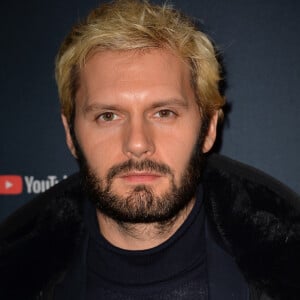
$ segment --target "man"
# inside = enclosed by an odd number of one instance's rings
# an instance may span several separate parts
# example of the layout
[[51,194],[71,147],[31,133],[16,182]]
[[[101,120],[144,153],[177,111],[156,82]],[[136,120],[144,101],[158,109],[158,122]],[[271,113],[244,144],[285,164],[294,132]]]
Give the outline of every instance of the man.
[[219,67],[213,47],[206,35],[196,29],[190,20],[168,6],[159,6],[137,1],[117,1],[94,10],[83,23],[77,24],[63,42],[56,61],[56,74],[67,144],[72,154],[79,162],[80,174],[75,174],[37,198],[11,216],[1,227],[0,292],[3,299],[208,299],[298,299],[300,290],[298,270],[300,260],[299,227],[300,198],[276,181],[254,169],[218,155],[207,155],[215,142],[217,122],[222,115],[224,100],[219,92]]

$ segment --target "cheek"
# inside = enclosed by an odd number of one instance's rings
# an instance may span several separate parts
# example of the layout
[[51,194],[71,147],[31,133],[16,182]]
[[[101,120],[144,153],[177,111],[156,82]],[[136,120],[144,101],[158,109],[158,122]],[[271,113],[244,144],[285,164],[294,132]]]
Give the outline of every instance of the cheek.
[[118,150],[121,146],[116,144],[120,143],[120,138],[104,138],[99,132],[91,130],[86,130],[80,129],[76,135],[82,151],[84,155],[89,167],[100,177],[104,177],[107,173],[108,169],[117,162],[120,161],[120,154]]
[[169,134],[161,143],[159,151],[160,156],[162,160],[161,161],[169,165],[173,171],[175,178],[176,183],[178,184],[181,178],[185,172],[187,167],[189,163],[195,147],[198,140],[198,135],[192,134],[183,133],[181,134]]

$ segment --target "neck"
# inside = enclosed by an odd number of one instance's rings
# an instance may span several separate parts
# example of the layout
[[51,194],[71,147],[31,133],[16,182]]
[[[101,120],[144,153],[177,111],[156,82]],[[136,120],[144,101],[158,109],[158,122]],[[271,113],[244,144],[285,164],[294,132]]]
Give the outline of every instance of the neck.
[[140,223],[136,224],[128,223],[121,223],[116,221],[97,210],[97,217],[100,231],[106,240],[116,247],[127,250],[146,250],[158,246],[170,238],[184,222],[190,213],[195,203],[195,198],[193,198],[184,209],[179,212],[175,217],[167,222],[161,223]]

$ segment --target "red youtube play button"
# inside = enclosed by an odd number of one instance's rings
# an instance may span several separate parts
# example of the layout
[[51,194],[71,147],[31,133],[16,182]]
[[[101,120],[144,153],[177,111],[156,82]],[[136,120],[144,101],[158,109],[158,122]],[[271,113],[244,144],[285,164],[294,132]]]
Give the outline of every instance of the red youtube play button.
[[0,175],[0,194],[5,195],[12,195],[21,194],[23,189],[23,181],[21,176],[17,175]]

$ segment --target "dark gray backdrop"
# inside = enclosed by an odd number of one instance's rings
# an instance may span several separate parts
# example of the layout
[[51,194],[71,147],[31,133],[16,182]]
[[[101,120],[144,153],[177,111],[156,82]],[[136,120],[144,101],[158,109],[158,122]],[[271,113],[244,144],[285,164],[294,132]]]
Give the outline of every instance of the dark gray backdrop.
[[[231,108],[224,128],[220,152],[266,171],[300,193],[300,164],[299,160],[300,140],[299,130],[300,124],[300,99],[299,83],[300,77],[300,2],[296,0],[271,1],[247,0],[239,1],[211,0],[173,1],[175,6],[197,18],[218,46],[223,56],[226,72],[227,85],[226,96]],[[58,100],[53,72],[54,68],[54,58],[60,43],[73,24],[100,2],[92,0],[79,0],[25,1],[2,1],[0,24],[1,28],[0,117],[1,146],[0,151],[0,179],[2,186],[7,174],[20,175],[23,182],[23,192],[18,195],[3,195],[3,185],[0,197],[0,220],[34,196],[46,186],[77,170],[77,166],[65,147],[64,134],[60,121]]]

